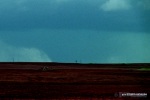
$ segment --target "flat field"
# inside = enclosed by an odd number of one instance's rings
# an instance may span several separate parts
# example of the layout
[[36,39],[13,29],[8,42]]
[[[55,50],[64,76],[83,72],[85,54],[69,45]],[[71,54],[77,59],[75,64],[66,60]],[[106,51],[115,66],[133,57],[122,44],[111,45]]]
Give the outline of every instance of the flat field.
[[[149,99],[150,87],[150,71],[142,71],[137,69],[144,67],[143,66],[149,67],[149,65],[142,65],[126,64],[114,65],[89,64],[63,64],[55,63],[57,64],[45,63],[1,63],[0,66],[0,98],[4,98],[23,99],[79,99],[77,100],[84,99],[99,99],[105,100],[105,99],[124,100],[129,99],[134,100],[141,100]],[[147,97],[121,97],[120,93],[147,93]],[[42,69],[47,68],[46,71]]]

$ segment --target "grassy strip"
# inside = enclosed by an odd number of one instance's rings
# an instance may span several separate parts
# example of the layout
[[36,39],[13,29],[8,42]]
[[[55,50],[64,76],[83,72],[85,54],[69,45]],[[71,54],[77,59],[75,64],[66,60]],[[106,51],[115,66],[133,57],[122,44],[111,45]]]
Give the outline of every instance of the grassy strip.
[[145,71],[150,71],[150,68],[140,68],[136,70]]

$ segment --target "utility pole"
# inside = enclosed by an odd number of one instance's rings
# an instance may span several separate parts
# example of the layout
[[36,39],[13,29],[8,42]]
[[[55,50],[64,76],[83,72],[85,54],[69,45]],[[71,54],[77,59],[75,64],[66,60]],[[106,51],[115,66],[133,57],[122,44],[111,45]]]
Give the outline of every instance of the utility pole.
[[79,61],[76,60],[75,62],[77,63]]
[[13,62],[15,62],[14,56],[13,58]]

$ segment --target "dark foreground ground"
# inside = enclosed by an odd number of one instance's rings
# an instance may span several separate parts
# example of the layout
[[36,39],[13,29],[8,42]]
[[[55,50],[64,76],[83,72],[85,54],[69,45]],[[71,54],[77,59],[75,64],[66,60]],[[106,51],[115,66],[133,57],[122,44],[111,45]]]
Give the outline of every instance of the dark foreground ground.
[[[79,99],[90,100],[103,100],[107,99],[112,100],[149,100],[150,86],[150,71],[136,70],[142,67],[149,67],[149,65],[148,64],[142,65],[128,64],[112,65],[103,65],[93,64],[89,65],[87,64],[83,65],[79,64],[56,64],[32,63],[1,63],[0,66],[0,100],[3,99],[49,99],[70,99],[75,99],[81,100]],[[124,93],[145,93],[148,95],[145,97],[123,97],[120,95]],[[44,67],[48,67],[48,69],[44,70],[43,69]]]

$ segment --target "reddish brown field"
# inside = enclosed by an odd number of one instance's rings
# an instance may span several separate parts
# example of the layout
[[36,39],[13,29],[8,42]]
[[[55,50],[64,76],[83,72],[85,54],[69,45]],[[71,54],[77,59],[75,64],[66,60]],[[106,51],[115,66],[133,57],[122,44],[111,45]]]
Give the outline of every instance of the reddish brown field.
[[[128,68],[129,65],[124,65],[123,68],[120,64],[120,67],[111,67],[115,65],[108,65],[104,67],[103,65],[94,65],[90,66],[82,65],[74,64],[76,65],[50,64],[11,64],[6,63],[4,64],[0,64],[0,98],[4,98],[29,99],[76,99],[80,100],[81,99],[87,100],[85,99],[92,100],[103,100],[107,99],[114,100],[126,100],[128,99],[133,100],[131,99],[138,100],[143,100],[147,99],[148,100],[148,96],[144,98],[130,97],[120,97],[118,96],[119,92],[138,93],[150,93],[150,72],[148,71],[140,71],[136,70],[136,67],[131,67],[134,65],[132,65]],[[44,66],[50,67],[49,68],[49,70],[45,71],[40,70]],[[126,66],[127,68],[124,67]]]

